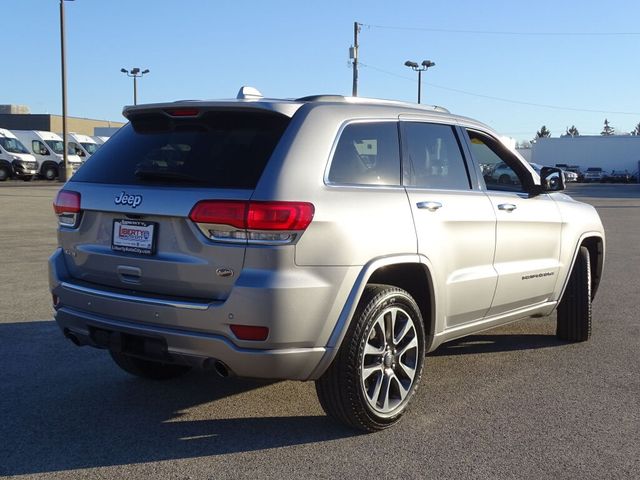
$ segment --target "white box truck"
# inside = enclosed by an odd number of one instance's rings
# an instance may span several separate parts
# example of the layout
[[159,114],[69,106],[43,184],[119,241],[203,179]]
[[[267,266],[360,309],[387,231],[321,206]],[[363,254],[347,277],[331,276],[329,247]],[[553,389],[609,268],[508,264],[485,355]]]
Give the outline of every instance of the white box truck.
[[37,169],[38,165],[36,160],[12,132],[8,130],[0,128],[0,181],[4,181],[10,178],[20,178],[26,181],[30,180],[38,173]]
[[[53,132],[43,131],[14,130],[13,133],[23,144],[35,158],[38,163],[38,174],[43,178],[50,180],[57,178],[59,173],[63,167],[63,152],[64,144],[61,137]],[[82,164],[81,158],[69,149],[67,157],[74,174]]]
[[93,138],[89,136],[76,133],[69,133],[67,136],[67,144],[72,150],[76,154],[80,157],[82,161],[86,161],[97,149],[98,145]]

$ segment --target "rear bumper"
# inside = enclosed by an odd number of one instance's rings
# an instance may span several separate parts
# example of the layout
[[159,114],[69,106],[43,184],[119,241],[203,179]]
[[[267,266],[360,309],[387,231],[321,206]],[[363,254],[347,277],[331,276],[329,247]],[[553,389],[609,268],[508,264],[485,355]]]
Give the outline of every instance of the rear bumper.
[[103,317],[63,307],[56,312],[56,321],[66,336],[73,335],[78,345],[102,346],[97,343],[93,334],[94,329],[165,341],[171,362],[205,369],[213,368],[216,361],[222,361],[232,374],[244,377],[307,380],[325,353],[326,348],[307,348],[268,350],[250,349],[239,348],[227,339],[221,336],[192,332],[186,332],[153,326],[144,326]]
[[[49,259],[49,279],[51,291],[59,299],[55,319],[66,335],[75,337],[77,344],[107,348],[94,340],[92,334],[96,329],[117,335],[122,334],[161,341],[172,362],[205,368],[217,361],[223,362],[233,374],[245,377],[300,380],[309,380],[322,373],[317,371],[318,365],[330,349],[327,344],[348,293],[352,269],[348,267],[328,267],[321,269],[293,269],[285,271],[282,278],[272,272],[264,276],[257,270],[252,270],[245,278],[241,273],[227,301],[204,303],[143,296],[134,292],[102,290],[100,286],[89,286],[70,278],[65,261],[66,254],[59,248]],[[236,339],[228,326],[235,323],[269,327],[269,335],[266,341],[244,341]]]

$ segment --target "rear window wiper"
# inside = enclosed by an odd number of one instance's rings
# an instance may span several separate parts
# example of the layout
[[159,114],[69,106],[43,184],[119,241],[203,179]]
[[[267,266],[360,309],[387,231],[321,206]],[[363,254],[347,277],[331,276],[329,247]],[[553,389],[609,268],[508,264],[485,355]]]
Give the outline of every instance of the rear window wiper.
[[196,183],[207,183],[207,181],[201,177],[181,172],[166,170],[144,169],[137,169],[134,173],[135,176],[141,179],[154,180],[173,180]]

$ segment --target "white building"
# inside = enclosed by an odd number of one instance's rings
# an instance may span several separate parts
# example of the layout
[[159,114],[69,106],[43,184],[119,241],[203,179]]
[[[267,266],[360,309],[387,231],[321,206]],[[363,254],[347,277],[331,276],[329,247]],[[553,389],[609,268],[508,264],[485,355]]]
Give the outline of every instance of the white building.
[[639,170],[640,158],[640,136],[624,135],[614,135],[610,136],[585,136],[550,138],[539,138],[533,144],[531,150],[531,161],[546,166],[554,166],[558,164],[578,165],[582,171],[590,167],[599,167],[608,172],[612,170],[626,170],[631,173]]

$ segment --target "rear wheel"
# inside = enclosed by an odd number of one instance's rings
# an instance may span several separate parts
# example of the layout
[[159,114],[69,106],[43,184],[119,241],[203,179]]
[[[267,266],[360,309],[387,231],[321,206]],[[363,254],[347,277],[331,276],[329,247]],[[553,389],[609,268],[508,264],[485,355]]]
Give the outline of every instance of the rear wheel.
[[123,370],[128,373],[139,377],[156,380],[165,380],[178,377],[187,373],[191,368],[187,366],[152,361],[143,359],[118,352],[110,351],[111,356],[117,365]]
[[425,341],[423,324],[419,309],[412,297],[404,290],[386,285],[368,285],[365,290],[348,331],[337,355],[332,364],[322,377],[316,381],[316,389],[321,405],[327,414],[352,427],[369,432],[385,429],[397,423],[403,414],[420,381],[425,356]]
[[589,251],[586,247],[581,246],[568,282],[567,286],[557,310],[557,327],[556,334],[559,339],[572,342],[580,342],[588,340],[591,334],[591,320],[592,316],[591,301],[591,276]]

